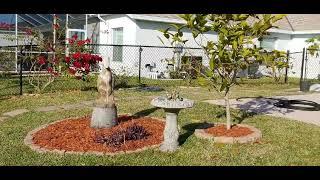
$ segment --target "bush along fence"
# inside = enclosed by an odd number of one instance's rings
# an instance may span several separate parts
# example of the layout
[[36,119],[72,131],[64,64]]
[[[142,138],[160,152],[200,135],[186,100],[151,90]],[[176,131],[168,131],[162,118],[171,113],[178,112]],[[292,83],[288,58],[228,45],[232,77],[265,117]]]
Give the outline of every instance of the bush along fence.
[[[95,87],[95,76],[103,66],[104,63],[108,61],[115,75],[115,88],[122,88],[138,86],[163,86],[190,85],[191,80],[196,79],[199,71],[205,71],[209,65],[209,61],[203,50],[199,48],[185,47],[177,47],[125,45],[89,44],[94,54],[98,54],[103,58],[103,62],[100,63],[100,67],[96,67],[87,82],[75,79],[66,75],[59,75],[43,92],[64,91],[62,90],[93,89],[90,87]],[[49,57],[54,55],[53,52],[45,52],[31,51],[29,46],[8,46],[0,48],[0,97],[14,95],[20,95],[24,93],[35,93],[34,87],[31,85],[30,78],[35,76],[39,76],[40,83],[45,83],[48,79],[47,64],[43,64],[37,72],[31,70],[32,64],[32,60],[41,61],[40,56]],[[301,90],[305,90],[304,86],[317,81],[320,73],[320,59],[317,55],[318,51],[310,49],[303,49],[302,51],[296,52],[287,51],[286,57],[280,62],[275,65],[281,67],[279,71],[273,74],[283,77],[283,82],[288,83],[288,77],[300,78]],[[250,66],[246,70],[237,75],[241,77],[258,78],[262,76],[272,76],[272,70],[269,64],[264,63]],[[280,66],[284,63],[289,63],[288,67]]]

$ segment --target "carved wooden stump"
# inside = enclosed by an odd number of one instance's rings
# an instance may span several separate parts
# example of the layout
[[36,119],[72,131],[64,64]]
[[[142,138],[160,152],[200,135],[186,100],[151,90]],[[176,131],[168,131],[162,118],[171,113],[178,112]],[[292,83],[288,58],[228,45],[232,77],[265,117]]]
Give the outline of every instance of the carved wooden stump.
[[96,101],[94,105],[91,121],[91,127],[96,128],[109,128],[115,126],[117,123],[117,108],[114,101],[113,82],[112,73],[110,68],[109,67],[105,69],[100,73],[100,74],[97,81],[97,88],[99,93],[99,97]]

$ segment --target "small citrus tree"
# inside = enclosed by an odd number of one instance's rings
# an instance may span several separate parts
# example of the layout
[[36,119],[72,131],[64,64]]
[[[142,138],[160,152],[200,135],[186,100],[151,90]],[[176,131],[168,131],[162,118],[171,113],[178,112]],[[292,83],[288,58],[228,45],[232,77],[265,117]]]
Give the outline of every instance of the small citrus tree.
[[[258,59],[261,60],[261,49],[255,46],[255,41],[267,34],[267,30],[273,27],[274,23],[283,18],[284,15],[275,15],[235,14],[185,14],[179,16],[187,22],[182,25],[174,25],[176,32],[169,32],[169,28],[165,30],[162,30],[164,36],[171,41],[171,44],[180,43],[184,44],[188,41],[184,39],[182,29],[187,29],[191,30],[194,39],[202,48],[206,54],[209,60],[209,69],[205,72],[200,72],[199,82],[204,85],[208,85],[212,87],[224,96],[226,107],[227,129],[231,129],[231,123],[229,97],[230,90],[237,82],[237,73],[242,70],[247,68],[249,64],[254,62]],[[206,39],[204,33],[208,32],[212,31],[217,33],[218,40],[216,41],[209,39],[205,45],[198,43],[197,38],[202,39]]]

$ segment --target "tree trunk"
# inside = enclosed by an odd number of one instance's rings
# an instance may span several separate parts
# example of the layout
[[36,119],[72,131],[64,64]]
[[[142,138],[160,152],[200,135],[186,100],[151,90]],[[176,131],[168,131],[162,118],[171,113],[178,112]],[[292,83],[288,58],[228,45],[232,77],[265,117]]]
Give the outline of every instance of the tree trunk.
[[230,110],[229,95],[228,91],[225,95],[224,100],[225,98],[226,113],[227,125],[227,129],[228,131],[231,127],[231,123]]

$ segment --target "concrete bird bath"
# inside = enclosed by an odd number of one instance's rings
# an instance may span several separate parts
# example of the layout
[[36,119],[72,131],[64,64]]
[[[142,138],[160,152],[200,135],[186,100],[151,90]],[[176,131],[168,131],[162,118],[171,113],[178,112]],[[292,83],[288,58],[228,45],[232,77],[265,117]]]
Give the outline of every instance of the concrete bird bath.
[[186,99],[178,98],[171,99],[166,97],[157,97],[151,101],[151,105],[158,107],[163,108],[166,113],[166,123],[164,131],[164,140],[161,146],[160,145],[160,150],[166,152],[171,152],[175,151],[178,147],[179,144],[178,141],[179,134],[177,121],[178,119],[178,114],[180,110],[186,108],[190,108],[193,106],[194,102],[191,100]]

